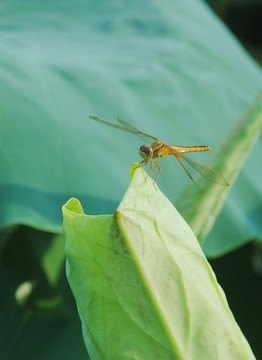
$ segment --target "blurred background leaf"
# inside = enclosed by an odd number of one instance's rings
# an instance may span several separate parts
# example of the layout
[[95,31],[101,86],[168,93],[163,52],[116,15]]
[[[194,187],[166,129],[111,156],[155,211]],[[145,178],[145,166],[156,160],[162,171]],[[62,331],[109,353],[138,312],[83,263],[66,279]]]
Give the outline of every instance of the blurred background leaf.
[[261,310],[262,290],[261,282],[262,272],[262,252],[261,243],[253,242],[246,245],[222,257],[215,259],[209,259],[210,263],[217,277],[218,282],[222,285],[236,320],[248,340],[258,360],[262,358],[261,339],[261,332],[262,314]]
[[[78,197],[89,214],[110,213],[114,212],[129,182],[129,169],[132,162],[139,160],[138,149],[141,144],[133,137],[96,124],[87,119],[89,115],[96,115],[111,121],[119,115],[168,143],[182,145],[205,144],[215,148],[230,128],[262,88],[262,71],[207,5],[199,0],[151,1],[123,3],[113,0],[96,3],[82,0],[68,1],[5,0],[1,2],[0,25],[1,36],[0,49],[0,167],[0,225],[3,229],[0,237],[1,253],[0,265],[3,291],[1,313],[3,317],[1,349],[5,359],[30,358],[38,348],[37,357],[58,359],[87,358],[81,336],[80,322],[77,317],[73,298],[64,278],[63,251],[62,240],[53,235],[62,231],[61,206],[72,196]],[[262,195],[260,157],[262,146],[260,137],[227,200],[225,207],[206,241],[206,245],[221,238],[231,243],[237,232],[244,242],[262,235],[261,208],[257,204]],[[172,159],[163,159],[161,163],[162,171],[158,184],[171,201],[175,201],[190,181]],[[27,295],[18,301],[26,301],[22,306],[12,302],[23,284],[32,288]],[[261,354],[260,344],[246,336],[256,354]],[[208,154],[198,154],[196,160],[205,163]],[[259,45],[254,52],[254,45],[251,52],[259,55]],[[250,300],[250,305],[246,311],[254,309]],[[223,286],[223,275],[218,278]],[[18,224],[31,226],[19,228]],[[245,334],[245,328],[237,318]]]
[[[226,232],[232,236],[222,237],[214,236],[211,241],[203,242],[206,238],[227,198],[230,188],[234,187],[234,184],[244,163],[248,157],[262,130],[262,91],[243,115],[238,120],[228,132],[220,145],[212,154],[214,164],[218,164],[220,170],[230,183],[230,187],[226,188],[220,187],[215,184],[209,182],[208,184],[202,179],[198,179],[197,188],[192,182],[182,193],[175,205],[191,227],[208,256],[214,257],[228,252],[249,240],[249,238],[245,238],[247,229],[252,229],[252,233],[253,237],[260,235],[260,228],[255,225],[260,223],[259,219],[261,215],[262,206],[260,198],[250,198],[250,193],[246,193],[247,199],[247,204],[252,202],[255,213],[248,214],[240,223],[240,218],[241,214],[237,217],[228,212],[226,217],[223,221],[224,227],[226,220],[231,229]],[[235,227],[232,228],[233,222]]]
[[0,277],[1,282],[0,313],[0,322],[1,326],[0,337],[1,359],[25,359],[89,359],[83,343],[81,328],[75,306],[75,302],[66,278],[64,268],[64,241],[63,237],[21,226],[13,230],[1,250]]
[[[21,223],[49,231],[61,231],[62,218],[60,208],[70,196],[78,196],[91,213],[112,213],[129,182],[128,173],[130,164],[139,158],[138,151],[139,141],[128,134],[119,133],[90,121],[87,115],[94,114],[111,121],[119,114],[166,142],[184,145],[207,144],[214,148],[231,126],[261,89],[262,75],[259,68],[206,6],[200,1],[133,2],[127,6],[121,6],[117,1],[94,3],[79,0],[72,2],[47,1],[43,4],[30,0],[26,0],[21,8],[18,1],[3,2],[1,21],[0,68],[1,83],[0,92],[2,173],[0,179],[2,226]],[[261,178],[261,169],[257,165],[261,151],[260,141],[241,174],[221,215],[222,223],[230,210],[233,218],[239,219],[239,207],[243,215],[250,209],[244,194],[252,192],[257,198],[261,197],[261,186],[251,180]],[[189,181],[183,172],[171,158],[161,160],[164,176],[159,177],[159,185],[171,200],[175,200]],[[214,236],[229,236],[220,224],[214,228]],[[204,162],[207,154],[197,155],[198,160]],[[260,234],[262,230],[260,221],[258,225]]]

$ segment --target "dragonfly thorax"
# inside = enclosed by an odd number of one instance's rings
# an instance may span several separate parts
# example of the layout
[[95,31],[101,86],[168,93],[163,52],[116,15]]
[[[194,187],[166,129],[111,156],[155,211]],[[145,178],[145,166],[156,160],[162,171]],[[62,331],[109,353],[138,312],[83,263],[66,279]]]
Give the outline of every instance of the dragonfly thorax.
[[139,152],[140,156],[144,159],[148,159],[153,157],[153,150],[150,146],[146,145],[142,145],[140,148]]

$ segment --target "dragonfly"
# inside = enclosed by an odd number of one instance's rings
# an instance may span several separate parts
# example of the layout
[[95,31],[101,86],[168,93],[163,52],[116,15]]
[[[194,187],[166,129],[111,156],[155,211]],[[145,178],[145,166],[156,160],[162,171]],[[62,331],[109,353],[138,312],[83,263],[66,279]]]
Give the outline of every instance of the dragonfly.
[[205,145],[201,146],[188,146],[168,145],[161,141],[157,138],[144,132],[126,120],[120,117],[117,118],[119,124],[113,123],[94,116],[89,116],[89,118],[105,125],[124,131],[135,134],[149,142],[154,141],[149,145],[141,145],[139,153],[143,160],[138,164],[141,166],[145,166],[150,162],[150,169],[148,176],[152,174],[155,169],[158,169],[158,173],[155,179],[156,182],[161,172],[161,168],[157,159],[158,158],[165,157],[169,155],[174,156],[176,160],[192,181],[195,182],[189,170],[187,165],[189,165],[195,170],[204,178],[209,181],[224,186],[229,186],[229,184],[225,178],[220,174],[204,165],[193,160],[184,154],[191,152],[209,151],[211,148]]

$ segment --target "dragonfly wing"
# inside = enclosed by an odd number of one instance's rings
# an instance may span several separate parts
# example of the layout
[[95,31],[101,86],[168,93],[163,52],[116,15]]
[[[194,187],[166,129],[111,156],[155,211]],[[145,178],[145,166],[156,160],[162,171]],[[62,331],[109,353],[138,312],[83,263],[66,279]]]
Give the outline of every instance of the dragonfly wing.
[[120,117],[117,117],[118,122],[123,126],[126,128],[128,128],[139,132],[143,132],[141,130],[126,120]]
[[[184,155],[179,152],[179,147],[177,146],[168,146],[166,145],[169,151],[170,155],[173,155],[187,174],[190,178],[190,179],[194,181],[190,173],[187,168],[187,164],[188,164],[192,167],[203,177],[207,180],[211,182],[216,183],[223,186],[229,186],[228,182],[227,181],[223,176],[211,169],[199,163]],[[206,150],[201,150],[204,151]]]
[[136,130],[135,130],[121,126],[117,124],[113,123],[110,122],[94,116],[89,116],[89,118],[96,121],[109,126],[112,127],[116,128],[120,130],[131,132],[136,134],[140,133]]
[[184,170],[192,181],[195,183],[195,182],[192,176],[186,167],[184,163],[183,165],[183,162],[182,162],[180,157],[176,155],[174,155],[176,159],[180,165]]
[[179,158],[180,161],[185,163],[185,162],[191,166],[203,177],[207,180],[214,183],[224,186],[229,186],[229,185],[227,181],[222,175],[207,167],[183,155],[180,155]]
[[141,137],[147,140],[147,143],[149,140],[147,139],[152,139],[156,140],[158,139],[140,130],[134,126],[132,124],[121,118],[117,118],[120,119],[121,119],[121,124],[125,125],[126,126],[121,126],[117,124],[113,123],[110,122],[94,116],[89,116],[89,118],[96,121],[109,126],[112,127],[116,128],[123,131],[127,131],[137,135],[141,138]]
[[[157,140],[157,138],[142,131],[138,128],[126,120],[120,117],[117,117],[117,119],[124,127],[128,128],[133,131],[137,131],[140,138],[141,138],[147,143],[151,143],[153,138],[153,140]],[[149,140],[150,139],[152,140]]]

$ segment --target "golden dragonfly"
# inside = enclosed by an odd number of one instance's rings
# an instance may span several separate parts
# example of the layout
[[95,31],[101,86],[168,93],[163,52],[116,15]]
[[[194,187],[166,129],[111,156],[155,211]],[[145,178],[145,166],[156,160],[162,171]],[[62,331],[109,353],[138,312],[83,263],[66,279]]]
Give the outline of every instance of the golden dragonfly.
[[99,118],[94,116],[88,116],[93,120],[112,127],[138,135],[147,140],[151,139],[155,141],[150,146],[146,145],[142,145],[140,148],[139,153],[143,159],[140,163],[140,166],[145,166],[150,162],[150,170],[147,176],[150,176],[155,169],[158,168],[158,173],[155,179],[155,183],[160,174],[161,170],[159,163],[156,159],[160,157],[164,157],[168,155],[174,156],[180,165],[192,181],[195,182],[188,169],[187,170],[187,165],[192,166],[202,177],[211,182],[224,186],[229,186],[228,182],[222,175],[184,155],[184,153],[206,151],[212,149],[208,146],[186,146],[168,145],[161,141],[157,138],[144,132],[126,120],[120,117],[116,118],[121,125],[116,124]]

